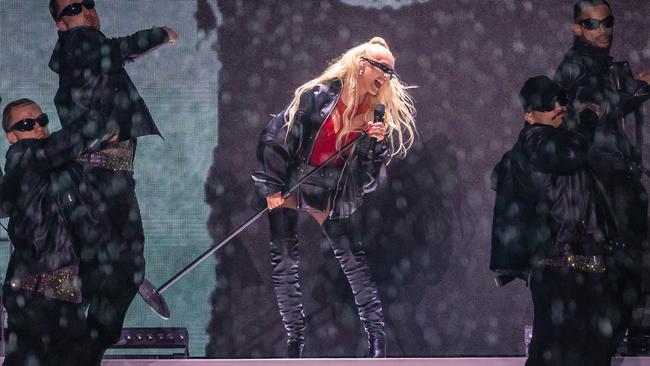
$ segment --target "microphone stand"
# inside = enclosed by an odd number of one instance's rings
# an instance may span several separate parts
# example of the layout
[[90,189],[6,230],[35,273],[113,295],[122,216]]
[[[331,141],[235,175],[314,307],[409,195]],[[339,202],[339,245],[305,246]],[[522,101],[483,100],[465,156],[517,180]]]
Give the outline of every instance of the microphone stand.
[[[170,315],[170,311],[162,295],[162,293],[204,261],[259,218],[261,216],[268,211],[268,206],[256,213],[229,233],[225,238],[211,247],[167,281],[157,289],[148,281],[140,287],[139,293],[150,307],[155,312],[164,319],[169,319]],[[319,171],[325,166],[356,144],[366,134],[365,131],[343,147],[335,154],[330,157],[324,162],[310,171],[300,179],[289,189],[281,197],[285,199],[305,181]]]

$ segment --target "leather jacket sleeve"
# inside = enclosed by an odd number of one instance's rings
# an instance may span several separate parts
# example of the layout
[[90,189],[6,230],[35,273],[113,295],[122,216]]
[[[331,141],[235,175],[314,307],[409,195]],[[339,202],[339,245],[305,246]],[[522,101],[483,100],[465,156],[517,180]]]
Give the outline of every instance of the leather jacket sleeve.
[[3,196],[4,198],[5,187],[4,179],[5,180],[4,174],[0,168],[0,218],[5,218],[9,216],[8,211],[9,210],[5,210],[5,206]]
[[15,163],[15,167],[24,170],[30,169],[38,173],[45,173],[56,170],[71,162],[82,152],[91,152],[100,150],[108,145],[107,139],[95,139],[83,141],[81,134],[70,129],[62,129],[62,130],[52,133],[49,138],[36,141],[29,146]]
[[348,217],[362,205],[364,194],[369,193],[377,189],[378,185],[386,176],[386,162],[389,156],[389,151],[385,140],[373,143],[371,138],[364,134],[357,143],[354,153],[348,159],[341,174],[341,178],[338,185],[336,199],[333,205],[334,217]]
[[99,31],[91,27],[85,27],[78,30],[72,30],[73,34],[65,46],[66,63],[77,69],[94,69],[104,73],[110,73],[120,70],[126,61],[130,61],[162,44],[168,40],[167,32],[162,28],[155,28],[139,31],[129,36],[112,38],[107,38]]
[[624,115],[626,115],[634,111],[640,107],[642,103],[650,99],[650,87],[645,81],[635,79],[635,78],[628,62],[626,61],[621,61],[617,62],[613,62],[609,70],[611,80],[614,87],[619,95],[621,102],[621,108]]
[[629,82],[632,86],[630,92],[626,95],[624,95],[623,108],[624,115],[632,112],[639,108],[644,102],[650,99],[650,85],[644,81],[638,80],[632,78]]
[[[641,158],[636,154],[635,149],[631,147],[627,138],[620,132],[616,126],[611,123],[602,123],[598,128],[595,135],[594,142],[590,148],[588,157],[590,165],[595,172],[609,174],[629,174],[631,169],[635,167]],[[627,156],[623,151],[630,152]]]
[[[257,148],[257,157],[262,166],[262,170],[256,171],[252,174],[252,178],[260,197],[267,197],[272,194],[279,192],[283,192],[289,189],[290,175],[291,171],[298,163],[298,153],[301,142],[302,130],[302,124],[301,120],[303,116],[300,107],[296,119],[288,133],[286,124],[288,117],[288,108],[281,113],[274,116],[267,124],[260,137]],[[301,108],[303,100],[309,97],[305,93],[301,99]]]
[[523,145],[530,156],[531,165],[540,171],[546,173],[569,174],[585,165],[587,160],[588,146],[588,141],[584,134],[580,132],[566,130],[562,128],[542,127],[533,127],[526,134]]
[[374,142],[369,136],[365,135],[359,141],[356,151],[359,159],[359,170],[361,186],[364,194],[375,191],[382,178],[386,177],[386,164],[390,155],[388,147],[385,139],[379,142]]
[[[556,71],[554,75],[553,80],[562,88],[567,91],[571,91],[584,74],[584,72],[581,67],[581,66],[573,62],[567,61],[569,60],[564,60],[559,66]],[[572,96],[569,98],[572,99]]]
[[490,269],[500,275],[504,275],[509,278],[501,277],[497,284],[502,285],[517,277],[526,278],[525,273],[530,267],[531,253],[530,249],[531,245],[528,235],[529,220],[528,219],[525,200],[519,188],[519,178],[516,167],[517,146],[504,155],[501,160],[495,167],[492,173],[492,181],[496,194],[493,216],[490,262]]

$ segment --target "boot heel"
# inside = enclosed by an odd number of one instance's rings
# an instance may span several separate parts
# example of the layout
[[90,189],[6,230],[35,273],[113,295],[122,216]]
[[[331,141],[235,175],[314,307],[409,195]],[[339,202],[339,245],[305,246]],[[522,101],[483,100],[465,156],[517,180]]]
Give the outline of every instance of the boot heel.
[[386,358],[386,345],[384,337],[375,337],[371,336],[369,339],[369,344],[368,357],[377,358]]
[[287,343],[287,347],[285,355],[285,358],[301,358],[304,347],[304,337],[303,339],[289,340]]

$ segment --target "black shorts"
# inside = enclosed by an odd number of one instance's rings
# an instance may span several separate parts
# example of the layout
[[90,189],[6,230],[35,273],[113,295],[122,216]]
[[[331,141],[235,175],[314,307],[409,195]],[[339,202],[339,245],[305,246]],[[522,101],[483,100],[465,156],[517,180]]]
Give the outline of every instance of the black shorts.
[[[296,199],[298,209],[305,210],[327,211],[331,209],[332,205],[332,201],[336,192],[342,169],[341,167],[323,167],[299,186],[292,194]],[[291,181],[291,187],[302,177],[312,171],[316,167],[306,164],[301,164],[294,172]]]

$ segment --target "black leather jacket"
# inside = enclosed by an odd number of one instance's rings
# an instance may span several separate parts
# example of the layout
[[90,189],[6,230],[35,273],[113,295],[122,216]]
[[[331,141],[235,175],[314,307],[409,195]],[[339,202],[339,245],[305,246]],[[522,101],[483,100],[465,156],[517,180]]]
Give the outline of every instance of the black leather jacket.
[[574,131],[541,124],[530,124],[526,123],[514,147],[504,155],[493,171],[493,188],[497,191],[493,217],[492,248],[490,268],[494,271],[515,275],[533,267],[543,258],[572,255],[605,255],[605,244],[616,236],[616,228],[611,220],[609,211],[594,178],[587,167],[587,153],[592,131],[581,129]]
[[[97,140],[85,146],[76,132],[65,129],[54,133],[47,139],[24,139],[9,147],[6,157],[5,174],[0,185],[0,207],[10,216],[8,230],[10,239],[14,248],[8,267],[6,281],[16,278],[23,278],[36,274],[47,272],[78,263],[77,231],[68,224],[68,219],[73,210],[76,215],[85,214],[83,221],[95,231],[112,232],[106,220],[98,220],[102,214],[92,189],[85,180],[82,167],[73,160],[81,151],[103,149],[107,143]],[[88,204],[93,209],[81,210],[81,202]]]
[[[650,87],[647,83],[635,79],[627,62],[614,62],[608,50],[595,48],[576,38],[574,45],[567,53],[555,73],[554,80],[567,91],[570,101],[574,101],[579,94],[590,95],[603,109],[606,117],[602,118],[603,123],[598,127],[592,151],[592,166],[596,171],[605,173],[628,174],[632,163],[640,162],[640,153],[624,132],[623,124],[632,122],[624,120],[625,116],[634,111],[645,101],[650,99]],[[575,120],[575,113],[570,103],[568,112],[570,117]]]
[[102,136],[108,131],[116,131],[119,127],[120,141],[147,135],[161,135],[148,109],[124,68],[125,63],[167,41],[167,32],[162,28],[155,28],[141,31],[129,36],[118,38],[108,38],[96,28],[88,26],[80,26],[65,32],[59,32],[59,37],[48,66],[59,75],[59,88],[54,99],[55,104],[63,127],[76,129],[92,139]]
[[[262,166],[262,170],[254,172],[252,177],[257,189],[258,207],[264,204],[263,198],[277,192],[286,192],[297,179],[297,168],[309,161],[318,132],[333,110],[341,94],[343,84],[339,78],[317,86],[310,91],[303,93],[295,120],[290,131],[287,133],[286,124],[288,117],[288,109],[270,119],[262,133],[257,148],[257,156]],[[348,217],[362,204],[362,195],[376,189],[379,178],[385,176],[385,165],[390,155],[385,140],[373,145],[368,135],[363,135],[354,149],[354,153],[348,157],[340,175],[332,205],[331,217]]]
[[597,126],[594,139],[589,152],[589,164],[604,187],[605,195],[612,210],[621,239],[627,243],[627,251],[640,258],[635,251],[644,246],[648,236],[647,215],[648,203],[646,191],[640,180],[641,147],[639,137],[644,135],[641,126],[636,126],[635,139],[630,132],[632,120],[629,114],[636,111],[642,103],[650,98],[650,86],[644,81],[635,80],[627,62],[614,62],[608,50],[593,48],[577,38],[573,47],[567,52],[554,77],[557,83],[567,90],[570,99],[582,93],[593,96],[606,113]]

